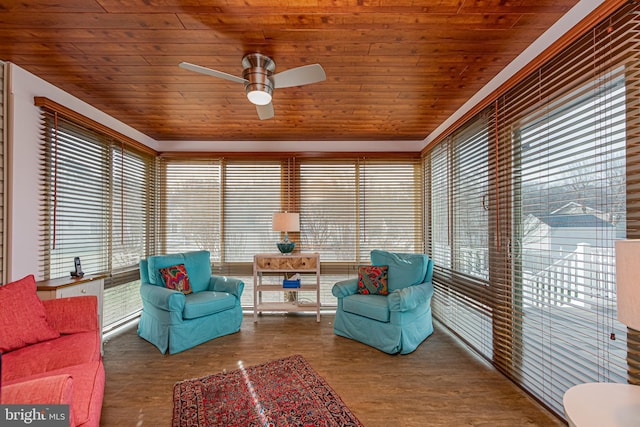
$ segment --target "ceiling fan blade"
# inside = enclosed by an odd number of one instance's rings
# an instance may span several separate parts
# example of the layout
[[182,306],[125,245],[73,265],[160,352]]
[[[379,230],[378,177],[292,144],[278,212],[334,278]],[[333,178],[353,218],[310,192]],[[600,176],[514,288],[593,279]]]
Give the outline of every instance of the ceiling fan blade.
[[192,71],[228,80],[233,82],[244,83],[248,81],[246,79],[229,74],[219,71],[211,69],[201,66],[185,62],[180,62],[178,67]]
[[321,65],[317,64],[308,65],[294,68],[273,75],[274,88],[280,88],[298,86],[324,81],[326,79],[326,75]]
[[271,103],[264,105],[256,105],[256,109],[260,120],[270,119],[270,118],[274,117],[274,110],[273,105],[274,104]]

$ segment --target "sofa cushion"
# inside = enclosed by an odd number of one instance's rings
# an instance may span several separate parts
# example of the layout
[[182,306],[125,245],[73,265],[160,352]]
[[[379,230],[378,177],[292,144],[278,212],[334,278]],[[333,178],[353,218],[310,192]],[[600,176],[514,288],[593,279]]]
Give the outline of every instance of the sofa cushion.
[[429,261],[426,255],[422,254],[411,254],[395,253],[379,250],[372,250],[370,255],[372,264],[377,266],[388,265],[388,286],[389,292],[417,284],[422,283],[426,275]]
[[358,266],[358,285],[357,292],[361,294],[384,295],[388,295],[388,283],[387,285],[388,270],[388,266]]
[[350,296],[343,298],[343,311],[376,320],[382,322],[389,322],[390,318],[390,315],[387,302],[387,296],[377,295],[365,295],[356,293]]
[[42,303],[46,311],[48,323],[61,334],[72,334],[82,332],[95,331],[99,329],[97,307],[98,301],[96,295],[85,295],[72,297],[43,300]]
[[193,319],[224,311],[233,308],[236,304],[236,297],[226,292],[203,291],[201,292],[193,293],[186,296],[183,314],[183,319]]
[[188,294],[192,292],[191,286],[189,281],[189,277],[184,264],[179,264],[172,266],[158,269],[161,275],[166,288],[176,290],[181,292],[184,294]]
[[100,335],[98,330],[88,332],[78,333],[70,335],[63,335],[56,339],[27,346],[2,355],[2,384],[21,380],[26,377],[92,361],[100,360],[101,356],[100,349]]
[[33,274],[19,280],[0,287],[0,326],[0,352],[4,353],[24,347],[28,345],[52,339],[59,337],[59,333],[51,327],[47,321],[46,312],[36,292],[36,284]]

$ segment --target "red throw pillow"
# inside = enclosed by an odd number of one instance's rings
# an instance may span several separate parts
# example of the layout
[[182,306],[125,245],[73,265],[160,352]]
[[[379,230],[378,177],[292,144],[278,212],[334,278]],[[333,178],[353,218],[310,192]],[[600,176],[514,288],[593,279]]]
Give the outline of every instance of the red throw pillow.
[[61,335],[49,325],[47,321],[46,311],[36,292],[36,284],[33,274],[16,281],[0,286],[0,352],[6,352],[51,339],[57,338]]
[[361,294],[368,294],[387,295],[389,294],[388,287],[388,266],[360,266],[358,269],[358,285],[357,292]]
[[192,292],[192,290],[184,263],[177,265],[159,269],[159,271],[165,283],[165,287],[179,291],[186,295]]

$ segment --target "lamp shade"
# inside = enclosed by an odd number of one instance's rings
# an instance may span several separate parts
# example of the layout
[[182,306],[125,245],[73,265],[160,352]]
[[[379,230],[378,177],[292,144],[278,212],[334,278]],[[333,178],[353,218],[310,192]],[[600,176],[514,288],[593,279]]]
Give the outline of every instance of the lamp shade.
[[617,316],[619,321],[628,327],[636,330],[640,330],[640,240],[636,239],[616,240],[616,275],[617,297]]
[[299,213],[274,213],[273,216],[272,231],[288,232],[298,232],[300,229]]

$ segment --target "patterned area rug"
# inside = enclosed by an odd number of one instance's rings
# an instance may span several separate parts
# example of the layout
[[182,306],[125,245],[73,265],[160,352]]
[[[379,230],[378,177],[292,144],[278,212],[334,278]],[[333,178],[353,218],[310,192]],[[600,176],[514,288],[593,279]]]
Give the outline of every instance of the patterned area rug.
[[245,368],[241,364],[239,369],[176,383],[174,387],[174,408],[172,425],[176,427],[197,426],[254,427],[283,427],[288,426],[311,427],[334,427],[362,426],[358,419],[352,414],[341,399],[322,377],[318,375],[300,354]]

